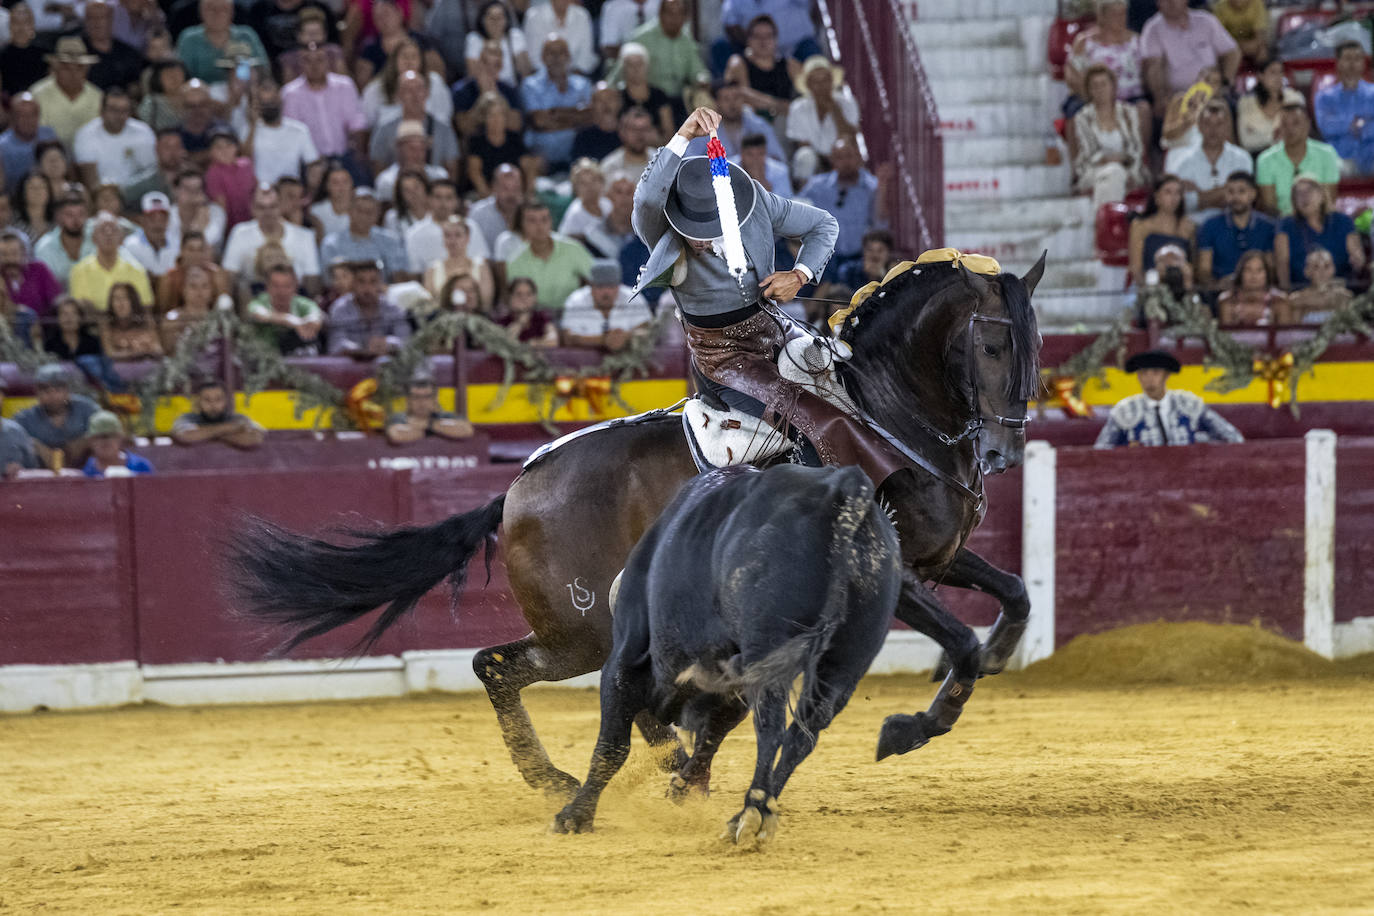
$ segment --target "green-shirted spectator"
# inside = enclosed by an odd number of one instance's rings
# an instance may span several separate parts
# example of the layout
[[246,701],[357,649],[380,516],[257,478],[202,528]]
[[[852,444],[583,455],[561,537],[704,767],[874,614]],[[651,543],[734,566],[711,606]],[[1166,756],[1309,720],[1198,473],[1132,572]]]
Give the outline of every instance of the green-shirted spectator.
[[552,214],[547,204],[535,198],[522,204],[516,214],[516,224],[525,243],[507,265],[507,276],[511,279],[522,277],[532,279],[538,289],[538,306],[560,314],[567,296],[584,283],[591,271],[591,256],[579,242],[554,238]]
[[198,78],[207,83],[219,83],[227,81],[235,63],[242,58],[255,66],[265,66],[269,59],[258,36],[251,27],[233,25],[234,6],[232,0],[201,0],[199,7],[202,24],[188,28],[179,35],[176,47],[177,56],[182,60],[190,77]]
[[278,348],[283,355],[320,355],[320,333],[326,316],[313,300],[298,294],[298,282],[293,268],[286,264],[278,264],[269,268],[263,293],[252,300],[248,305],[247,316],[256,326],[257,333],[268,345]]
[[[681,103],[685,87],[690,83],[709,79],[709,74],[703,63],[698,44],[691,36],[686,27],[688,12],[685,0],[663,0],[659,8],[658,16],[633,31],[628,41],[642,45],[648,51],[649,63],[648,81],[651,85],[662,90],[675,103]],[[607,82],[613,85],[619,84],[621,63],[617,60],[607,77]]]
[[1297,175],[1309,176],[1327,188],[1329,195],[1334,198],[1340,176],[1340,157],[1332,146],[1310,137],[1310,119],[1305,105],[1301,103],[1284,104],[1280,118],[1279,141],[1258,154],[1255,176],[1260,192],[1260,203],[1264,210],[1284,216],[1292,214],[1291,187]]

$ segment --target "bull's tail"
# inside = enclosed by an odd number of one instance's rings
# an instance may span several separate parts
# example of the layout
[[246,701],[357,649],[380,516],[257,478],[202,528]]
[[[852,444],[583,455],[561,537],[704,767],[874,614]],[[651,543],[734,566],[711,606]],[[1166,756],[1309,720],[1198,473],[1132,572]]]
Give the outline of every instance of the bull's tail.
[[343,532],[361,543],[345,545],[295,534],[259,518],[251,518],[232,536],[228,550],[229,589],[234,607],[243,615],[295,629],[293,635],[276,651],[280,653],[360,617],[381,606],[386,608],[353,650],[366,652],[395,621],[414,608],[423,595],[448,576],[455,600],[464,583],[469,562],[486,543],[488,571],[506,496],[502,494],[486,505],[427,527],[403,527],[381,532]]

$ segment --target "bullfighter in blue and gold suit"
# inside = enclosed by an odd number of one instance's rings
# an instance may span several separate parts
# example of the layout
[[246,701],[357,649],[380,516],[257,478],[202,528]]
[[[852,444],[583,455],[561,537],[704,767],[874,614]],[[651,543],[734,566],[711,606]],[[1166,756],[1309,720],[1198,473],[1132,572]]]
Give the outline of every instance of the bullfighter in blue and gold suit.
[[1127,372],[1136,372],[1144,393],[1127,397],[1111,409],[1108,421],[1096,440],[1095,447],[1104,449],[1125,446],[1185,445],[1208,442],[1242,442],[1244,436],[1193,392],[1166,389],[1168,376],[1181,370],[1178,360],[1169,353],[1156,350],[1135,354],[1125,364]]

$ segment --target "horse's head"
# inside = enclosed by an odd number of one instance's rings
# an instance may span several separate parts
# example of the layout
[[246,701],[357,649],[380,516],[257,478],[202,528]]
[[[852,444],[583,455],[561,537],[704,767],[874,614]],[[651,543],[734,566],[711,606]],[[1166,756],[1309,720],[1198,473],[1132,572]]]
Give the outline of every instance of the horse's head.
[[1023,278],[1003,271],[990,259],[941,260],[895,269],[882,284],[870,290],[844,319],[840,337],[854,349],[854,357],[844,371],[847,385],[865,411],[907,443],[932,434],[950,446],[970,438],[984,473],[998,473],[1022,463],[1028,400],[1035,396],[1039,382],[1038,361],[1041,342],[1030,297],[1044,270],[1044,256]]

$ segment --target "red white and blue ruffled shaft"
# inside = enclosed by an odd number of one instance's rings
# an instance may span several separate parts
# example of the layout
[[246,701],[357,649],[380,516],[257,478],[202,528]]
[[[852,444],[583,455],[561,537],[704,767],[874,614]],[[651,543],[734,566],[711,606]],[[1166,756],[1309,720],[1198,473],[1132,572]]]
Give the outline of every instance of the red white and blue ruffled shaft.
[[731,182],[725,148],[713,130],[707,145],[707,153],[713,188],[717,202],[722,229],[721,245],[728,269],[742,288],[747,267],[746,258],[742,243],[738,212]]

